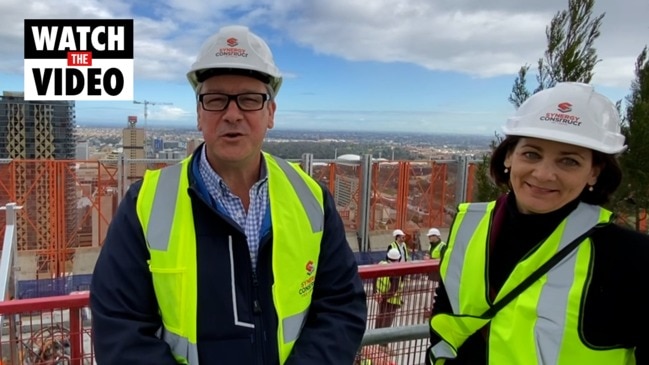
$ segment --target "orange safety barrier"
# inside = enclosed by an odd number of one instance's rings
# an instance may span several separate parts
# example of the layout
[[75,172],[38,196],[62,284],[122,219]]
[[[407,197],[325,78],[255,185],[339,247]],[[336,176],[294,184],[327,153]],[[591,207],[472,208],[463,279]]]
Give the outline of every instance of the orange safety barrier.
[[[131,184],[142,176],[146,170],[164,167],[174,161],[138,160],[125,159],[96,161],[60,160],[15,160],[0,164],[0,206],[12,202],[24,208],[17,212],[17,228],[18,250],[34,256],[27,261],[36,262],[36,268],[30,269],[35,278],[59,278],[75,271],[75,258],[87,254],[102,245],[109,225],[123,195]],[[435,161],[381,161],[372,163],[372,178],[370,182],[368,228],[371,233],[384,234],[395,228],[403,229],[414,239],[420,237],[418,233],[430,227],[449,227],[455,205],[455,173],[458,167],[451,163],[439,163]],[[361,220],[362,168],[356,163],[314,162],[313,176],[331,190],[347,231],[358,231]],[[0,235],[4,229],[4,215],[0,214]],[[420,242],[413,242],[419,248]]]

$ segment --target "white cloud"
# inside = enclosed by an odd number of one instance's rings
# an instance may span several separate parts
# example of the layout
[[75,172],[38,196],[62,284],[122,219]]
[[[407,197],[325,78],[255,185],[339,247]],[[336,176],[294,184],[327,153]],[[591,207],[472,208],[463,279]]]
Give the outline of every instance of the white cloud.
[[428,5],[426,1],[412,1],[396,10],[389,6],[366,9],[359,7],[356,11],[343,8],[342,1],[335,0],[302,12],[310,15],[285,24],[290,28],[288,33],[294,36],[298,42],[312,48],[317,52],[339,56],[351,60],[375,60],[387,62],[408,62],[418,64],[429,69],[458,71],[481,76],[490,76],[515,73],[526,58],[533,56],[534,44],[542,43],[543,31],[546,21],[542,14],[524,13],[517,14],[512,12],[489,10],[466,11],[456,10],[444,11]]
[[[554,14],[567,6],[567,1],[554,0],[533,2],[522,2],[515,0],[482,1],[478,0],[412,0],[408,1],[388,0],[362,1],[338,0],[316,0],[301,3],[289,12],[284,5],[271,17],[276,27],[281,28],[298,42],[319,52],[354,60],[400,61],[414,63],[433,70],[457,71],[479,76],[513,75],[525,63],[534,65],[543,54],[546,45],[545,29]],[[606,60],[596,67],[596,81],[611,86],[626,87],[632,77],[633,60],[649,37],[649,30],[645,18],[649,11],[649,2],[623,0],[614,3],[606,2],[596,5],[595,14],[606,13],[601,30],[602,35],[596,44],[600,57]],[[292,18],[295,12],[301,15],[297,18]]]
[[602,60],[601,63],[596,66],[595,73],[593,77],[593,83],[622,88],[629,88],[631,80],[634,78],[634,73],[635,63],[637,55],[634,57],[610,57]]
[[159,121],[174,121],[183,120],[191,118],[195,115],[195,111],[187,111],[181,108],[176,106],[161,105],[154,107],[149,107],[149,119]]
[[[413,63],[432,70],[456,71],[480,77],[515,74],[520,66],[526,63],[534,65],[545,49],[545,28],[556,11],[567,7],[567,0],[526,1],[510,0],[320,0],[169,0],[157,2],[153,9],[150,2],[140,2],[140,8],[150,12],[141,17],[141,9],[134,15],[135,3],[118,0],[56,0],[3,0],[0,4],[0,24],[4,24],[0,39],[0,72],[20,73],[22,68],[23,18],[87,18],[134,17],[136,30],[136,74],[138,78],[181,80],[202,41],[220,25],[237,22],[251,25],[255,29],[275,29],[275,34],[263,34],[271,43],[294,42],[317,52],[355,61],[360,60]],[[649,2],[631,0],[599,1],[595,13],[606,12],[601,37],[596,44],[602,62],[596,66],[595,82],[614,87],[629,87],[635,58],[649,38],[649,30],[645,18],[649,11]]]

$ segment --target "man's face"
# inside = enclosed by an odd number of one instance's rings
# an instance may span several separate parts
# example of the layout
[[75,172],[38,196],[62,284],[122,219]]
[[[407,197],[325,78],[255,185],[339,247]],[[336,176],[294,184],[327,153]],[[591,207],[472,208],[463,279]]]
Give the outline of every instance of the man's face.
[[439,236],[433,235],[432,236],[428,236],[430,244],[431,243],[436,244],[440,242],[441,240]]
[[[202,133],[206,144],[208,161],[215,169],[221,166],[238,167],[245,166],[259,158],[261,148],[267,129],[271,129],[274,125],[275,102],[271,100],[265,102],[261,110],[251,111],[240,110],[235,101],[231,100],[228,106],[223,111],[208,111],[203,108],[200,102],[197,103],[198,127]],[[247,93],[268,93],[265,84],[258,80],[250,77],[237,75],[219,75],[207,79],[202,85],[201,94],[210,93],[236,94]]]
[[401,235],[400,235],[396,237],[396,242],[401,243],[405,242],[405,236]]

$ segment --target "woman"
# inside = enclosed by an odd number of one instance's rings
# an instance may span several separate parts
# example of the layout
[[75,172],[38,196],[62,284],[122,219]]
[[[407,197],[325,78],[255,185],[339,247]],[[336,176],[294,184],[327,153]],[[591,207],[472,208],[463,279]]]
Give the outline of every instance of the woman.
[[431,343],[427,364],[497,364],[649,364],[649,325],[644,286],[649,275],[649,239],[646,235],[623,228],[611,222],[611,213],[601,207],[620,184],[622,173],[614,155],[625,151],[624,138],[620,133],[619,117],[614,104],[587,84],[561,83],[531,96],[503,128],[506,137],[493,153],[489,170],[496,183],[508,187],[509,193],[490,203],[461,204],[450,232],[448,246],[440,267],[442,282],[439,287],[431,321]]

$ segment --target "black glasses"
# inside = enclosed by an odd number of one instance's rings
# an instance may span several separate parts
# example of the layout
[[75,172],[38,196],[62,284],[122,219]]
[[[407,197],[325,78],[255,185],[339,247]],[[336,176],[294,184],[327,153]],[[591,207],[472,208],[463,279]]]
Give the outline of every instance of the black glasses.
[[261,110],[263,107],[265,102],[270,99],[270,95],[265,93],[245,93],[230,95],[231,94],[215,93],[205,93],[203,94],[199,94],[199,100],[201,103],[204,110],[209,111],[222,111],[226,109],[232,100],[234,100],[241,111],[252,111]]

